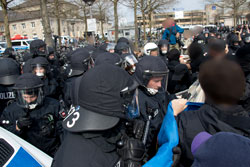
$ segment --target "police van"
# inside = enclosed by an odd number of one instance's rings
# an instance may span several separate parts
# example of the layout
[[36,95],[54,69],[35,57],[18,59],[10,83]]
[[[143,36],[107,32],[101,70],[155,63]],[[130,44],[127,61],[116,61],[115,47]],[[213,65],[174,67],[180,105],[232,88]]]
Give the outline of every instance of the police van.
[[5,50],[7,47],[7,43],[5,42],[0,42],[0,54],[3,54]]
[[0,154],[1,152],[0,159],[0,166],[3,167],[50,167],[53,159],[49,156],[40,150],[24,140],[10,132],[0,127],[0,137],[1,135],[0,142]]
[[13,40],[11,41],[12,45],[12,49],[13,47],[16,51],[23,50],[29,50],[30,48],[30,43],[34,40],[32,39],[24,39],[22,40]]

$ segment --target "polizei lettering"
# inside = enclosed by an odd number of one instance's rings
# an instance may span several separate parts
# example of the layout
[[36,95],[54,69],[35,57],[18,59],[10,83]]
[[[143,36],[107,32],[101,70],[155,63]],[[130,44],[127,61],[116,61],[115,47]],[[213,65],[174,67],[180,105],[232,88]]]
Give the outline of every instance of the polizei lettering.
[[15,97],[14,98],[14,93],[12,92],[3,92],[5,93],[0,93],[0,99],[14,99]]

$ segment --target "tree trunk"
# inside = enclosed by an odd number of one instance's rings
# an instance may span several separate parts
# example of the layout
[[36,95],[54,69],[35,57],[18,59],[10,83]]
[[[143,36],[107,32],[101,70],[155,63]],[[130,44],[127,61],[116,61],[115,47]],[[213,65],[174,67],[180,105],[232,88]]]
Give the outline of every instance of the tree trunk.
[[146,20],[145,15],[144,4],[144,0],[140,0],[140,4],[141,8],[140,7],[141,10],[143,22],[143,26],[144,36],[144,40],[145,42],[147,38],[146,33],[146,21],[145,23]]
[[150,8],[149,13],[149,29],[150,29],[149,34],[150,40],[152,37],[152,29],[151,31],[152,27],[152,11]]
[[114,10],[115,24],[115,42],[119,41],[118,40],[119,31],[118,14],[117,7],[118,9],[118,0],[114,0],[113,2],[114,6]]
[[88,30],[87,19],[87,13],[86,9],[87,11],[86,6],[85,4],[83,11],[84,9],[84,20],[85,28],[85,32],[84,32],[86,36],[86,41],[88,41],[88,32],[87,34]]
[[104,34],[103,21],[102,19],[101,22],[101,28],[102,40],[105,40]]
[[135,50],[138,51],[138,31],[137,16],[137,0],[134,0],[134,18],[135,32]]
[[4,21],[5,35],[7,43],[8,48],[9,47],[12,47],[11,39],[10,35],[9,22],[7,8],[7,1],[5,0],[1,0],[1,5],[4,17]]
[[143,26],[144,36],[144,40],[145,42],[147,37],[146,36],[146,24],[145,19],[146,21],[145,14],[145,13],[143,9],[141,10],[143,21]]
[[52,37],[52,33],[50,25],[48,13],[47,8],[47,0],[40,0],[40,5],[41,11],[42,21],[44,32],[45,42],[47,45],[48,46],[54,47],[52,46],[54,46]]
[[234,28],[236,31],[236,27],[237,23],[236,24],[237,20],[237,15],[238,9],[235,8],[234,11],[233,15],[234,23]]
[[60,19],[59,6],[59,1],[57,0],[55,0],[55,5],[56,13],[57,27],[58,34],[59,38],[59,47],[61,47],[61,37],[60,39],[61,35],[61,26],[60,21],[61,23]]

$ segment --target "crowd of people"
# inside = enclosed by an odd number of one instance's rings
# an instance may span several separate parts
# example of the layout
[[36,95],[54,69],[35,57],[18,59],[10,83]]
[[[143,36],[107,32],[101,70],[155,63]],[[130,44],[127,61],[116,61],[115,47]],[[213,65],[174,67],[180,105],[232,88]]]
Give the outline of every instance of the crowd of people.
[[[35,40],[30,43],[30,51],[17,60],[14,48],[8,48],[0,59],[0,126],[17,135],[53,157],[53,167],[77,167],[81,166],[94,167],[134,167],[147,166],[147,162],[156,156],[159,146],[158,135],[165,117],[171,113],[167,108],[170,104],[173,111],[172,115],[178,131],[177,136],[170,134],[168,141],[178,140],[178,144],[171,148],[171,161],[167,166],[208,166],[243,167],[250,166],[248,155],[250,142],[250,34],[248,26],[240,26],[237,30],[227,31],[220,28],[206,29],[192,36],[187,51],[188,56],[181,55],[181,49],[184,45],[181,40],[181,34],[185,31],[172,22],[170,27],[165,29],[162,39],[157,43],[149,42],[144,46],[142,55],[135,51],[132,41],[122,37],[115,43],[104,43],[99,46],[90,45],[70,51],[64,57],[48,46],[41,40]],[[186,92],[195,84],[200,86],[203,98],[194,102],[200,102],[200,108],[187,111],[189,99],[199,93],[197,89],[194,93]]]

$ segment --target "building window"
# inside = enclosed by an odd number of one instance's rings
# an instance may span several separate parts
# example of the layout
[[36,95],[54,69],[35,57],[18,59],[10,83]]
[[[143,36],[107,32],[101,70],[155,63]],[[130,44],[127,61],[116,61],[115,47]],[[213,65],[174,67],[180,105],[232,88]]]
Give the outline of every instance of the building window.
[[14,30],[18,29],[17,28],[15,23],[13,26],[12,24],[13,30]]
[[0,29],[3,33],[4,30],[4,26],[1,26]]
[[62,26],[64,26],[65,22],[66,21],[62,20]]
[[31,26],[34,27],[35,27],[35,22],[31,22]]
[[23,29],[27,28],[26,27],[26,24],[24,23],[21,24]]

